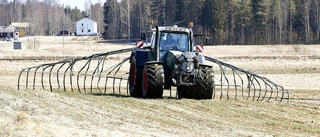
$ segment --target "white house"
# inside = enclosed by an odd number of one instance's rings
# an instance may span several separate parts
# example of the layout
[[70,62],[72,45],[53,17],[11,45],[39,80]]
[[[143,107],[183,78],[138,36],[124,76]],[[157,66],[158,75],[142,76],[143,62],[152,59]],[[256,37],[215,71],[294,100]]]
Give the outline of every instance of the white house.
[[76,22],[76,35],[82,36],[85,35],[96,35],[98,34],[97,29],[97,22],[96,22],[91,19],[87,17],[84,18]]

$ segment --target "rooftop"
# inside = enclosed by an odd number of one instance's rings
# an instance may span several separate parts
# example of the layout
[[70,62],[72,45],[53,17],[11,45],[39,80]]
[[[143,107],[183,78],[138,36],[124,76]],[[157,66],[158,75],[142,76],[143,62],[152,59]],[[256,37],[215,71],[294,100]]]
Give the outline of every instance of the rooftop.
[[0,33],[7,32],[14,32],[15,31],[15,27],[7,26],[0,26]]
[[25,22],[13,22],[13,24],[12,22],[10,26],[19,27],[25,27],[23,28],[29,27],[29,23]]

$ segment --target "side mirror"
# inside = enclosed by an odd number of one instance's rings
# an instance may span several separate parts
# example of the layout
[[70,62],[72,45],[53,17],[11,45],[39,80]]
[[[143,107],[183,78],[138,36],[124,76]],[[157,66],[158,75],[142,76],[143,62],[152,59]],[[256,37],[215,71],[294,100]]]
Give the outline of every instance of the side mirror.
[[146,35],[147,34],[143,33],[141,35],[141,40],[146,40]]
[[210,37],[206,37],[206,45],[210,45],[211,43],[211,38]]

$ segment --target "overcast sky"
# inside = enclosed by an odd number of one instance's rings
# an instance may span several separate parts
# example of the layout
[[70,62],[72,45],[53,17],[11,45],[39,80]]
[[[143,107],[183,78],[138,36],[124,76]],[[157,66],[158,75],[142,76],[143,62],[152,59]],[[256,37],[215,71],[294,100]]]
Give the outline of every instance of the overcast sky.
[[[61,5],[64,4],[65,6],[68,5],[72,8],[75,8],[76,7],[81,10],[84,10],[84,6],[86,1],[89,3],[89,0],[56,0],[58,3],[59,1]],[[98,3],[100,1],[102,5],[105,1],[106,0],[91,0],[92,4]]]

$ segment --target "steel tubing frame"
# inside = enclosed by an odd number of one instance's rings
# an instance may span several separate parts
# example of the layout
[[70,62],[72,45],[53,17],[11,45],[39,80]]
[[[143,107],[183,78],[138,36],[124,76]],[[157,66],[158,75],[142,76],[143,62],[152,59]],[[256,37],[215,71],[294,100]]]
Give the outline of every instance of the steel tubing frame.
[[[269,79],[265,77],[246,70],[240,68],[233,65],[229,64],[208,56],[205,56],[206,61],[208,61],[214,63],[218,65],[220,70],[220,78],[218,81],[221,83],[215,85],[213,98],[215,98],[216,90],[217,92],[216,87],[220,87],[221,92],[220,93],[220,99],[222,98],[224,89],[225,86],[227,87],[226,92],[227,99],[231,98],[229,94],[231,86],[232,87],[234,87],[234,93],[235,91],[234,99],[238,99],[238,91],[241,91],[241,95],[242,99],[247,100],[251,98],[252,98],[253,101],[260,101],[264,100],[271,101],[269,100],[273,99],[276,101],[280,101],[280,102],[286,99],[289,101],[289,91],[287,90],[282,86],[275,83]],[[233,83],[231,83],[235,85],[231,85],[230,80],[230,76],[227,76],[226,71],[227,68],[231,70],[231,78],[233,79]],[[247,80],[247,82],[246,83],[242,75],[241,74],[246,76]],[[223,85],[225,80],[226,81],[226,85]],[[218,74],[215,74],[215,78],[216,76]],[[268,95],[269,92],[269,97]]]
[[[96,86],[99,92],[106,94],[108,79],[112,79],[112,86],[113,94],[116,94],[116,80],[119,80],[119,94],[121,94],[121,84],[123,80],[128,80],[127,72],[120,76],[117,75],[122,65],[131,58],[127,57],[121,61],[110,67],[105,67],[108,62],[106,62],[108,56],[122,53],[130,52],[136,48],[127,48],[103,53],[95,54],[89,56],[67,59],[53,63],[49,63],[27,68],[21,70],[18,79],[18,91],[20,88],[20,82],[22,74],[26,72],[26,89],[28,89],[29,83],[29,76],[30,72],[33,72],[33,77],[32,88],[35,89],[37,73],[41,73],[41,83],[42,89],[45,89],[44,78],[45,71],[49,68],[49,83],[50,91],[53,92],[52,75],[56,74],[57,88],[61,89],[61,81],[59,75],[63,74],[62,85],[63,83],[63,90],[66,91],[66,77],[69,76],[70,82],[70,87],[72,92],[74,91],[73,82],[73,76],[76,75],[76,85],[78,92],[83,93],[81,92],[87,93],[87,89],[86,85],[87,77],[91,77],[90,84],[90,93],[93,93],[93,81],[96,76],[97,78],[97,82]],[[213,98],[215,98],[217,93],[217,87],[221,90],[220,95],[221,100],[225,93],[228,100],[231,98],[230,90],[234,89],[234,99],[239,99],[239,97],[245,100],[252,98],[253,101],[260,101],[265,100],[269,101],[274,98],[274,100],[279,101],[286,99],[289,101],[289,91],[283,87],[273,82],[267,78],[243,69],[208,56],[205,56],[205,60],[219,65],[220,74],[219,79],[215,80],[214,90]],[[87,62],[77,71],[74,70],[74,66],[81,61]],[[104,84],[104,90],[103,92],[100,83],[104,73],[106,74]],[[231,79],[227,74],[227,69],[231,70]],[[92,66],[93,60],[97,60],[97,66]],[[83,89],[80,85],[80,79],[83,80]],[[93,72],[89,73],[89,68],[94,68]],[[55,73],[53,72],[54,68],[57,68]],[[128,81],[127,83],[127,95],[128,93]],[[214,77],[218,77],[216,73]],[[83,75],[83,79],[79,78]],[[226,90],[226,93],[222,92]],[[237,93],[241,91],[241,94]]]
[[[41,73],[41,83],[42,89],[45,89],[44,82],[44,76],[46,69],[50,69],[48,75],[49,73],[49,79],[48,77],[49,83],[50,91],[53,92],[52,78],[52,74],[56,74],[57,88],[59,89],[61,88],[60,81],[61,81],[59,75],[63,74],[62,85],[63,83],[63,90],[66,91],[66,78],[68,75],[67,73],[69,72],[70,79],[70,83],[71,91],[73,91],[73,75],[76,75],[76,83],[78,91],[81,93],[82,91],[80,87],[80,76],[84,76],[83,81],[83,92],[85,93],[87,92],[86,87],[86,78],[91,76],[90,88],[90,92],[92,93],[93,85],[93,81],[94,77],[98,77],[98,81],[97,86],[100,93],[102,92],[99,83],[101,80],[102,74],[107,73],[105,84],[107,86],[108,79],[113,79],[113,85],[112,87],[115,94],[115,85],[116,79],[120,79],[119,86],[119,93],[121,93],[121,84],[122,80],[127,80],[127,77],[122,76],[118,77],[116,76],[120,69],[123,64],[128,61],[130,57],[125,58],[120,62],[113,66],[109,67],[104,70],[107,58],[107,56],[123,53],[130,52],[136,48],[128,48],[126,49],[117,50],[104,53],[94,54],[90,56],[81,57],[77,58],[73,58],[60,61],[53,63],[42,64],[37,66],[26,68],[21,70],[18,79],[18,91],[20,88],[20,83],[22,74],[26,72],[26,89],[28,89],[29,83],[29,73],[34,72],[32,85],[33,89],[35,89],[37,73]],[[86,61],[85,65],[79,70],[80,71],[75,72],[73,67],[74,67],[76,63],[82,61]],[[93,60],[98,60],[97,66],[93,66],[95,69],[91,75],[88,71]],[[56,66],[57,70],[55,73],[53,71]],[[68,64],[67,68],[64,69],[62,68]],[[106,86],[104,92],[106,93]]]

